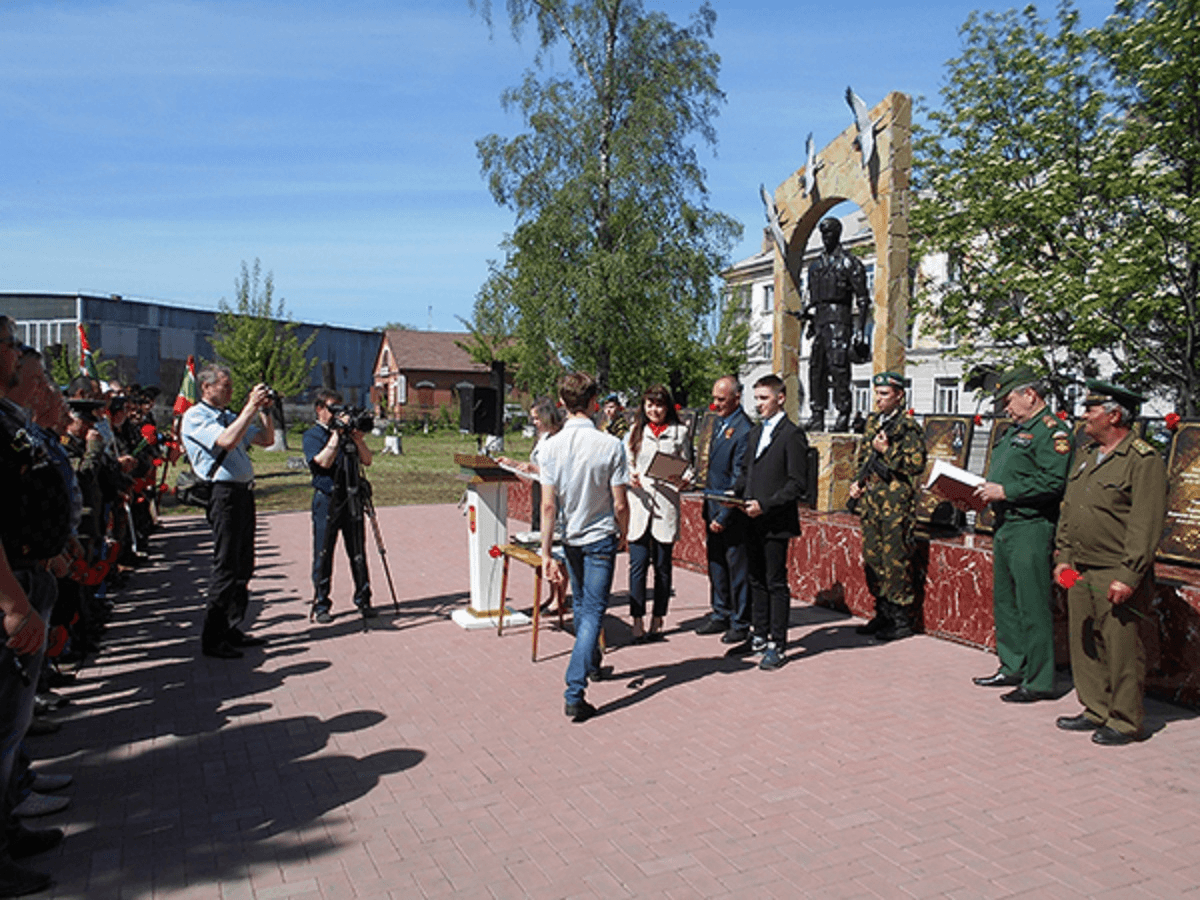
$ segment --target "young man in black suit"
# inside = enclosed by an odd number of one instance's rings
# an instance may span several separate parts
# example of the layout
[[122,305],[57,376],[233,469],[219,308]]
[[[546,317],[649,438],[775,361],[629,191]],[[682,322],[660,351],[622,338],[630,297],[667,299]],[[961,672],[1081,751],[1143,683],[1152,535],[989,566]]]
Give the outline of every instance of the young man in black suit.
[[784,413],[785,388],[781,378],[767,374],[754,384],[754,398],[760,421],[749,434],[743,468],[735,493],[747,501],[745,512],[749,519],[747,538],[748,571],[751,591],[753,636],[750,647],[751,653],[763,652],[759,669],[772,670],[783,666],[790,609],[790,593],[787,575],[787,554],[789,540],[800,533],[797,504],[807,489],[807,442],[804,432]]

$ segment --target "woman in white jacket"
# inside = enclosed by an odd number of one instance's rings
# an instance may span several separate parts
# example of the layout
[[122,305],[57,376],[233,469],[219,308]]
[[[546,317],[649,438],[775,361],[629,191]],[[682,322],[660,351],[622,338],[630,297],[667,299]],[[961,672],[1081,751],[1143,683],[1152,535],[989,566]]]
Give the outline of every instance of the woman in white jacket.
[[[690,460],[691,452],[686,429],[681,423],[669,390],[661,385],[654,385],[645,391],[635,423],[625,438],[625,442],[630,471],[628,544],[629,548],[630,610],[634,643],[661,640],[663,620],[667,612],[672,583],[672,550],[680,532],[680,490],[687,482],[688,473],[668,479],[655,478],[646,473],[657,453]],[[647,573],[652,565],[654,572],[654,599],[649,631],[645,627]]]

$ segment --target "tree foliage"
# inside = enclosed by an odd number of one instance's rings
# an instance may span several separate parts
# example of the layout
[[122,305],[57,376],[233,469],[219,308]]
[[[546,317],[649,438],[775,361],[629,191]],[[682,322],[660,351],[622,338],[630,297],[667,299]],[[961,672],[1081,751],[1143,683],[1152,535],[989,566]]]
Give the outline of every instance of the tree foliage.
[[[708,208],[704,174],[694,143],[716,144],[712,120],[724,98],[717,85],[719,59],[708,46],[716,13],[705,3],[687,27],[678,27],[661,13],[647,13],[639,0],[508,0],[507,11],[515,37],[532,25],[539,41],[534,68],[501,98],[505,109],[518,111],[529,130],[512,138],[491,134],[476,144],[493,199],[515,212],[516,227],[503,244],[504,259],[494,265],[476,300],[473,331],[518,368],[520,382],[538,392],[550,389],[562,367],[593,371],[603,388],[636,389],[680,372],[684,382],[698,384],[725,362],[714,348],[717,302],[715,279],[740,228],[733,219]],[[490,23],[490,3],[473,3]]]
[[1126,383],[1152,390],[1164,387],[1191,411],[1195,401],[1195,187],[1186,172],[1195,172],[1196,132],[1185,141],[1187,107],[1195,130],[1197,27],[1177,3],[1127,3],[1100,30],[1079,31],[1077,13],[1069,3],[1060,4],[1052,33],[1032,5],[1021,12],[971,14],[961,30],[964,54],[949,62],[942,107],[928,114],[929,124],[917,138],[915,160],[919,198],[912,217],[921,253],[944,252],[950,256],[951,281],[918,293],[917,309],[938,320],[945,334],[958,339],[957,353],[972,360],[1036,362],[1048,371],[1065,401],[1064,386],[1111,364]]
[[230,368],[233,387],[233,406],[240,408],[253,385],[264,382],[286,398],[308,389],[315,358],[305,357],[316,337],[315,330],[302,342],[296,334],[297,324],[286,314],[284,298],[274,299],[273,273],[262,277],[260,263],[256,258],[252,270],[243,260],[240,275],[235,283],[236,301],[231,307],[222,297],[216,319],[216,330],[211,343],[220,362]]

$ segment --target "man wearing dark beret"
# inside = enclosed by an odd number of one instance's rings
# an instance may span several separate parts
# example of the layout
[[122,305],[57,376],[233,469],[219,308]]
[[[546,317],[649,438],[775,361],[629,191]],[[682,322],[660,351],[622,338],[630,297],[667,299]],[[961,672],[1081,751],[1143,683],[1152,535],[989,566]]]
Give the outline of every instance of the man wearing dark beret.
[[904,410],[905,382],[901,373],[883,372],[873,377],[875,409],[867,419],[854,470],[861,476],[850,485],[850,496],[859,503],[863,545],[863,560],[868,589],[874,598],[874,617],[856,630],[885,641],[912,635],[912,608],[914,601],[912,565],[917,488],[916,481],[926,465],[926,449],[922,429]]
[[1002,375],[994,395],[1015,425],[994,445],[985,483],[975,490],[979,500],[992,504],[996,522],[993,543],[993,601],[999,670],[993,675],[975,678],[973,683],[986,687],[1015,687],[1000,698],[1008,702],[1026,703],[1054,698],[1054,646],[1051,595],[1051,549],[1070,456],[1070,435],[1066,424],[1047,410],[1045,384],[1029,366],[1019,366]]
[[1087,443],[1080,447],[1071,465],[1056,537],[1057,563],[1054,576],[1068,587],[1071,665],[1076,691],[1085,711],[1075,716],[1057,718],[1057,727],[1071,731],[1091,731],[1093,742],[1103,745],[1123,745],[1142,738],[1145,653],[1138,632],[1138,620],[1148,606],[1153,590],[1153,561],[1163,530],[1166,512],[1166,468],[1156,449],[1131,433],[1133,421],[1144,398],[1116,384],[1089,379],[1084,418]]

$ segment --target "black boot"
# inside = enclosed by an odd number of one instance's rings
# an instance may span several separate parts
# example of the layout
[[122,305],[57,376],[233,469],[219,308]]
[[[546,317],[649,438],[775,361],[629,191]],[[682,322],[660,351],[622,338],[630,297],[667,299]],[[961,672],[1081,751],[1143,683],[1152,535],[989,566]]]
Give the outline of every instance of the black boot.
[[889,622],[887,627],[876,634],[876,639],[882,641],[891,641],[909,637],[914,634],[911,619],[912,604],[901,605],[887,601],[889,612],[888,616]]
[[811,417],[805,425],[805,430],[809,432],[823,432],[824,428],[825,410],[813,407],[811,411]]
[[859,626],[855,629],[857,634],[864,635],[874,635],[887,626],[887,619],[885,615],[886,607],[886,598],[878,598],[875,602],[875,609],[873,617],[867,622]]
[[850,431],[850,409],[840,410],[838,416],[833,426],[832,432],[837,433],[846,433]]

